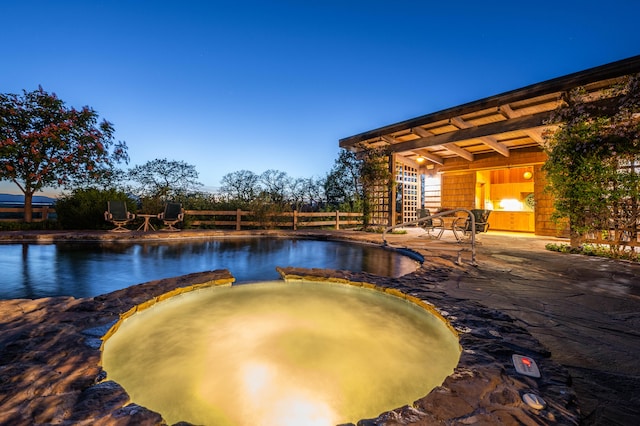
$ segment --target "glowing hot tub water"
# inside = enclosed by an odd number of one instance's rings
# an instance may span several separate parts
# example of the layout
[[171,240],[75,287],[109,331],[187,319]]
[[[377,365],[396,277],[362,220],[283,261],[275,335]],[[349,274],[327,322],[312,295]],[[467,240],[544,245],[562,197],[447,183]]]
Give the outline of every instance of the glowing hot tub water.
[[160,413],[169,424],[181,421],[210,425],[334,425],[374,417],[383,412],[408,404],[425,395],[452,373],[459,360],[460,350],[457,338],[440,318],[405,300],[370,289],[338,284],[275,281],[246,285],[203,289],[171,298],[125,320],[116,333],[106,341],[103,352],[103,365],[110,379],[120,383],[131,396],[132,401]]

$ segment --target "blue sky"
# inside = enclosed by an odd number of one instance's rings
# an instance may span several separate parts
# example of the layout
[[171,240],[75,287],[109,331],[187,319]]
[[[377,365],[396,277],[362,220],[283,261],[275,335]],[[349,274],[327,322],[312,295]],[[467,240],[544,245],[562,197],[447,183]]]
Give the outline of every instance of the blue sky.
[[[0,58],[0,93],[31,91],[40,85],[74,107],[89,105],[115,126],[117,139],[127,141],[132,167],[160,157],[193,163],[207,189],[218,187],[223,174],[244,169],[259,173],[271,168],[284,171],[293,177],[325,176],[338,154],[338,139],[368,130],[563,75],[640,54],[640,34],[637,30],[640,3],[636,0],[564,0],[527,2],[499,1],[471,1],[443,2],[403,0],[195,1],[65,1],[0,1],[4,41]],[[2,185],[0,192],[16,192],[18,187]]]

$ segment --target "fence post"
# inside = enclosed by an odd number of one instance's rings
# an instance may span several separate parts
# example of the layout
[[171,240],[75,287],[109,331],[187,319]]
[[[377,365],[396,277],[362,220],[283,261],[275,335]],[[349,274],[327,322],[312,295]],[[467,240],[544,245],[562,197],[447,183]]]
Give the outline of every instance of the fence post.
[[298,218],[297,213],[298,215],[297,209],[294,209],[293,212],[293,230],[297,230],[297,220]]
[[237,231],[241,230],[241,209],[237,209],[236,216],[236,229]]
[[338,230],[340,229],[339,220],[339,212],[340,211],[336,210],[336,222],[335,229]]

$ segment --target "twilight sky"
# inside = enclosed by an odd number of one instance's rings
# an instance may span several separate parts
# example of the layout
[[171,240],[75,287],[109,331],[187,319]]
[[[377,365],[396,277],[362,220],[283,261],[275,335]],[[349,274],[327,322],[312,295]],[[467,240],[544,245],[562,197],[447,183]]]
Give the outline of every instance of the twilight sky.
[[[325,176],[337,156],[339,139],[372,129],[556,77],[640,54],[640,33],[637,29],[640,4],[637,0],[448,1],[408,0],[230,0],[226,1],[44,0],[0,1],[3,39],[0,60],[0,93],[20,93],[42,87],[76,108],[89,105],[115,126],[117,139],[127,141],[132,167],[160,157],[194,164],[206,189],[216,188],[223,175],[243,168],[259,174],[268,169],[282,170],[294,177]],[[0,192],[18,192],[14,184],[1,183]]]

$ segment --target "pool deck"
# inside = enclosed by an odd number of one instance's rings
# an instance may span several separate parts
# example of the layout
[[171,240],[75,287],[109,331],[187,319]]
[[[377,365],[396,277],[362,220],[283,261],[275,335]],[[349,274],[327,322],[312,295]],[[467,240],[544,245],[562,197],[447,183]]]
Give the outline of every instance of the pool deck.
[[[551,352],[551,360],[565,368],[570,373],[581,414],[581,425],[636,425],[640,416],[640,364],[637,360],[640,348],[640,265],[622,261],[545,251],[546,242],[563,243],[567,241],[524,234],[490,232],[480,236],[477,247],[477,266],[469,266],[470,252],[462,252],[462,265],[456,264],[458,250],[467,246],[456,243],[452,236],[445,234],[440,241],[431,240],[419,229],[411,228],[404,234],[389,234],[386,239],[392,247],[407,248],[419,253],[426,259],[421,269],[425,275],[432,271],[439,279],[429,281],[429,290],[448,295],[449,300],[472,301],[507,314],[516,319],[516,324],[526,330]],[[0,232],[0,242],[75,240],[108,240],[112,239],[135,240],[261,235],[340,239],[378,244],[382,242],[381,235],[349,231],[271,231],[257,232],[186,231],[171,233],[161,232],[117,234],[106,232]],[[9,384],[9,355],[0,355],[0,407],[10,408],[10,396],[1,394]],[[65,298],[59,302],[69,305],[65,312],[84,312],[90,305]],[[26,328],[14,340],[0,339],[0,346],[5,350],[28,336]],[[13,301],[0,302],[6,311],[10,306],[18,313],[26,308]],[[109,315],[117,318],[117,306],[114,301]],[[3,319],[0,332],[11,323]],[[35,309],[39,301],[28,302]],[[47,321],[45,311],[39,321]],[[114,399],[114,407],[123,402]]]
[[[448,280],[438,284],[447,294],[464,299],[474,300],[512,316],[551,352],[551,358],[566,368],[572,377],[572,387],[576,393],[581,411],[581,425],[640,425],[640,319],[640,265],[624,261],[552,252],[545,249],[547,243],[568,243],[567,240],[539,237],[527,234],[490,232],[480,235],[477,251],[478,267],[452,276]],[[424,247],[438,256],[438,250],[416,231],[411,231],[406,237],[393,235],[388,240],[396,244],[416,248]]]

